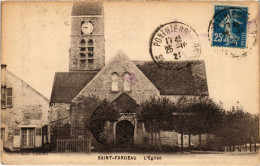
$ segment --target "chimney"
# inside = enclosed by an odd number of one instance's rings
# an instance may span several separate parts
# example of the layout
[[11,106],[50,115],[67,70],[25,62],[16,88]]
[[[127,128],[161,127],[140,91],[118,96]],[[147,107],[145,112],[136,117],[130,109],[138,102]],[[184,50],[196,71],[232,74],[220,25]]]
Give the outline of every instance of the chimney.
[[1,87],[6,87],[6,69],[7,65],[5,64],[1,64]]

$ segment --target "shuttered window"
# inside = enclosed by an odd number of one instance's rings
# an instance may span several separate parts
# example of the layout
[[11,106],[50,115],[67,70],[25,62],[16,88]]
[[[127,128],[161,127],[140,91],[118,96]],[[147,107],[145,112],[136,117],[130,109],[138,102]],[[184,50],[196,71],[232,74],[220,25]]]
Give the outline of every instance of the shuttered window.
[[7,88],[7,92],[6,90],[7,94],[7,106],[12,106],[12,88]]
[[12,107],[13,103],[12,101],[12,97],[13,91],[12,93],[12,88],[9,88],[1,87],[1,108]]
[[5,108],[6,106],[6,88],[1,87],[1,108]]
[[1,128],[1,140],[4,141],[5,137],[5,128]]

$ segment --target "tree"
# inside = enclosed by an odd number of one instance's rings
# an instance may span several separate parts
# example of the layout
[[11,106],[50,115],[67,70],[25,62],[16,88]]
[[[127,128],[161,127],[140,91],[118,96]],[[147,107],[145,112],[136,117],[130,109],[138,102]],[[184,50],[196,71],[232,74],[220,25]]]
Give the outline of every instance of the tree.
[[195,117],[193,117],[193,121],[194,123],[191,129],[191,133],[195,134],[199,134],[199,146],[201,146],[201,134],[205,133],[210,134],[216,134],[219,130],[221,126],[223,111],[224,110],[221,105],[216,104],[213,100],[207,97],[201,97],[198,99],[192,99],[190,103],[191,106],[190,107],[191,111],[195,114]]
[[[159,98],[153,97],[146,101],[142,103],[141,104],[141,110],[138,114],[137,116],[140,122],[143,122],[147,132],[151,134],[151,144],[154,145],[158,145],[160,150],[161,150],[161,145],[160,134],[161,130],[166,131],[172,130],[173,128],[172,122],[173,118],[173,114],[172,113],[175,108],[176,110],[176,108],[175,104],[170,101],[169,99],[165,98]],[[155,139],[153,137],[155,136]],[[157,138],[158,136],[159,140]],[[155,144],[154,141],[154,139],[155,140]]]
[[248,142],[250,145],[250,151],[252,150],[251,148],[251,144],[259,142],[259,120],[258,115],[253,115],[247,112],[245,112],[242,106],[232,106],[232,108],[224,113],[222,127],[218,135],[221,140],[223,146],[230,146],[230,151],[234,150],[234,147],[237,145],[242,146],[240,145],[245,145],[246,151]]
[[194,98],[181,97],[177,102],[177,113],[175,113],[175,130],[180,133],[181,133],[181,145],[183,148],[183,134],[188,134],[189,136],[189,148],[190,146],[190,135],[193,134],[198,134],[199,136],[199,146],[201,146],[201,134],[206,133],[211,134],[215,134],[218,130],[220,127],[222,116],[223,109],[221,105],[216,104],[213,100],[207,97],[192,97]]
[[[191,128],[192,124],[190,125],[192,119],[193,118],[187,117],[191,115],[190,109],[190,105],[189,100],[187,97],[181,96],[183,97],[179,98],[176,104],[176,109],[172,111],[174,116],[173,119],[174,125],[174,130],[180,133],[181,133],[181,148],[183,148],[183,136],[185,133],[189,133],[189,128]],[[189,139],[190,141],[190,136]]]
[[[90,140],[93,140],[94,136],[92,132],[93,126],[93,124],[91,124],[93,116],[97,111],[101,111],[102,115],[102,116],[99,117],[98,122],[98,129],[96,134],[95,132],[95,137],[97,140],[101,140],[104,138],[101,138],[106,126],[107,121],[111,122],[115,122],[120,116],[119,112],[118,112],[112,104],[106,100],[102,100],[97,97],[93,95],[92,96],[82,97],[75,105],[71,106],[71,118],[72,126],[76,131],[78,127],[79,128],[83,128],[84,132],[84,137]],[[77,136],[77,134],[74,135]]]
[[259,114],[255,115],[251,115],[250,123],[249,124],[251,127],[249,131],[251,138],[252,143],[254,143],[255,145],[255,151],[256,153],[256,143],[259,143],[260,142],[259,137]]

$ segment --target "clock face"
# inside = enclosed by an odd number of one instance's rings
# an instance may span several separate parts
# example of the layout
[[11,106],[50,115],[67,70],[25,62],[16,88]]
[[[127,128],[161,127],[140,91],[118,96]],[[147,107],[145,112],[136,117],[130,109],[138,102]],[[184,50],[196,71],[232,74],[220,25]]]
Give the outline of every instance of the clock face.
[[85,22],[84,24],[83,22],[81,29],[84,34],[89,34],[93,32],[94,28],[93,24],[90,22]]

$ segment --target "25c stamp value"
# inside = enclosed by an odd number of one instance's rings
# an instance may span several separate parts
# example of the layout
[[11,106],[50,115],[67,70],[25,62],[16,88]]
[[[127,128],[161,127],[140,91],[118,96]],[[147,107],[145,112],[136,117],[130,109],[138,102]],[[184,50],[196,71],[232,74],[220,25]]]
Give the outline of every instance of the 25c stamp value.
[[232,47],[237,48],[245,48],[246,46],[247,25],[248,15],[248,8],[246,7],[238,7],[222,6],[216,5],[214,9],[215,13],[213,23],[213,33],[212,46]]

